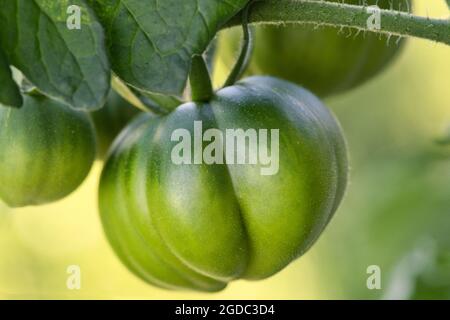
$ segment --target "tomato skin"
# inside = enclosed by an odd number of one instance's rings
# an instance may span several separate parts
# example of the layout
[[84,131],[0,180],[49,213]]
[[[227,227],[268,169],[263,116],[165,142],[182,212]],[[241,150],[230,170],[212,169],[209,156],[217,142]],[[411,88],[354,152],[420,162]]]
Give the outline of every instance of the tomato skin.
[[25,95],[22,108],[14,109],[0,106],[0,198],[11,207],[19,207],[44,204],[58,200],[68,195],[78,187],[88,174],[95,158],[96,147],[94,128],[87,114],[72,109],[60,103],[41,96]]
[[131,120],[139,113],[138,109],[134,107],[113,90],[111,90],[106,103],[104,107],[99,110],[95,111],[90,114],[95,126],[97,139],[97,157],[100,159],[104,159],[111,144],[118,135]]
[[[345,141],[337,121],[316,97],[298,86],[271,77],[252,77],[217,92],[209,103],[185,103],[167,116],[142,115],[126,128],[116,141],[102,173],[99,192],[100,214],[106,234],[119,257],[133,272],[148,282],[167,288],[186,288],[205,291],[215,291],[223,289],[229,281],[236,279],[262,279],[273,275],[305,252],[315,241],[328,223],[343,197],[347,179],[347,157]],[[279,173],[266,177],[260,174],[260,165],[192,164],[175,165],[171,160],[171,151],[177,143],[170,140],[174,130],[184,128],[193,133],[194,121],[202,121],[203,129],[279,129]]]
[[[342,34],[338,34],[338,29],[329,27],[321,27],[317,29],[309,25],[300,26],[261,26],[256,28],[255,37],[255,48],[251,63],[248,69],[247,75],[269,75],[281,78],[298,84],[310,90],[320,97],[325,97],[344,92],[363,84],[374,77],[387,67],[398,55],[404,44],[403,40],[396,44],[397,39],[391,39],[388,46],[386,36],[380,39],[378,34],[362,33],[355,38],[356,31],[352,31],[352,35],[348,37],[348,30],[344,30]],[[232,65],[238,50],[242,31],[238,27],[221,33],[219,44],[219,58],[227,65]],[[404,0],[393,0],[394,8],[407,9]],[[377,4],[382,8],[390,8],[389,0],[380,0]],[[358,4],[360,0],[345,0],[349,4]],[[368,5],[373,5],[375,1],[367,1]],[[338,0],[327,0],[336,2]]]

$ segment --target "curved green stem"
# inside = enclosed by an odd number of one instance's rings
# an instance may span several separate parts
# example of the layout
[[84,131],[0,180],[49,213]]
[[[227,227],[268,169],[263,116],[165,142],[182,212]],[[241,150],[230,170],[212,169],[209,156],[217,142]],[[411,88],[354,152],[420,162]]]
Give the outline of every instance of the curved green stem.
[[[280,24],[287,23],[300,24],[305,23],[319,25],[325,25],[339,27],[347,27],[372,32],[403,37],[409,36],[432,40],[450,45],[450,19],[435,19],[416,16],[409,13],[392,10],[380,10],[381,25],[381,29],[371,29],[368,25],[368,18],[374,14],[369,11],[368,6],[356,5],[352,5],[335,2],[304,0],[265,0],[259,2],[254,5],[249,17],[249,23],[274,24]],[[242,24],[240,17],[236,17],[227,23],[225,27],[230,27]]]
[[203,56],[199,55],[195,55],[192,60],[192,63],[190,75],[190,81],[192,96],[192,101],[208,101],[213,95],[213,88],[209,72]]
[[252,31],[248,24],[248,20],[249,12],[250,8],[255,1],[250,1],[246,8],[244,10],[242,16],[242,20],[243,34],[244,36],[241,51],[237,61],[225,83],[223,87],[232,86],[235,82],[241,78],[248,66],[251,59],[252,54],[253,50],[253,36]]

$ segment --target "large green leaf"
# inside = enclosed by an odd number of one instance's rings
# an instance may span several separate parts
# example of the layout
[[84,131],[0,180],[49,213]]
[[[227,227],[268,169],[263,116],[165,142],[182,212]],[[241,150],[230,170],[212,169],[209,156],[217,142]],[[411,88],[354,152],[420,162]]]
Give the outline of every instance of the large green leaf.
[[158,93],[180,95],[184,89],[190,68],[191,58],[194,54],[202,54],[221,26],[244,7],[249,0],[89,0],[95,10],[98,14],[106,30],[110,57],[114,72],[125,82],[142,90]]
[[0,50],[0,104],[13,107],[20,107],[23,101],[21,96],[20,91],[17,85],[14,81],[12,77],[12,73],[8,62],[1,49]]
[[[11,64],[20,69],[27,78],[43,92],[48,95],[80,109],[94,109],[102,106],[109,91],[110,83],[110,70],[105,48],[103,30],[84,0],[0,0],[0,20],[2,24],[0,31],[0,38],[1,44]],[[81,29],[74,29],[70,30],[67,26],[67,21],[70,16],[68,9],[72,4],[81,7]]]

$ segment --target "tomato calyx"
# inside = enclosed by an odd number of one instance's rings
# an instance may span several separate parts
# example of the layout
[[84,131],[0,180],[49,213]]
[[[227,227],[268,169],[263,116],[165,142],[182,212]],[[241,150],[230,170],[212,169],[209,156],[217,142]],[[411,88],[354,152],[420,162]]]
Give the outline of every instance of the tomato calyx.
[[196,102],[205,102],[210,100],[214,94],[214,90],[208,68],[204,59],[202,55],[195,55],[192,59],[191,71],[190,76],[190,82],[191,88],[192,100]]
[[[202,55],[193,55],[190,76],[190,80],[192,100],[196,102],[207,102],[213,97],[214,91],[209,71],[206,62]],[[243,41],[240,53],[234,66],[223,87],[233,86],[242,76],[245,72],[250,62],[253,50],[253,36],[252,29],[250,28],[248,23],[249,19],[249,13],[251,6],[255,1],[250,1],[242,12]]]

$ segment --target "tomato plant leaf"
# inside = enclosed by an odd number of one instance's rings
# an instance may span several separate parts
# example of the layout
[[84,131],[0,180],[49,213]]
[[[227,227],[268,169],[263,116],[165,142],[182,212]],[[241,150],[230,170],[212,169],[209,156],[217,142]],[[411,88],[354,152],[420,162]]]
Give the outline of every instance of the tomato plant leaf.
[[166,0],[162,1],[152,0],[89,0],[106,29],[108,46],[113,70],[123,81],[142,90],[165,94],[180,95],[185,87],[193,55],[203,53],[221,26],[241,10],[249,0]]
[[[103,105],[110,87],[110,69],[106,53],[103,30],[93,13],[84,0],[0,0],[0,20],[2,24],[0,31],[0,42],[11,64],[18,68],[38,89],[47,95],[79,109],[95,109]],[[78,8],[79,27],[69,28],[68,22],[71,17],[76,18]]]
[[8,62],[2,50],[0,48],[0,104],[11,107],[19,107],[22,105],[23,101],[19,88],[13,79],[11,70]]

